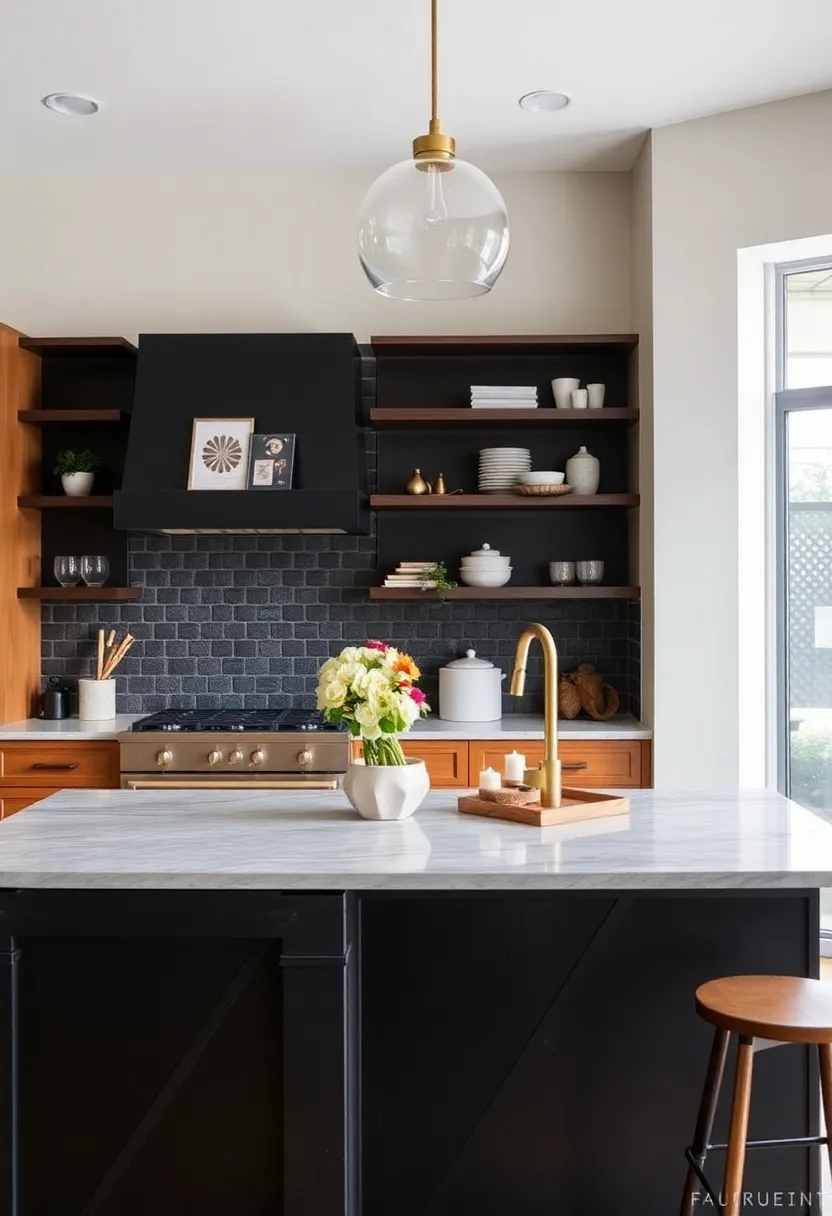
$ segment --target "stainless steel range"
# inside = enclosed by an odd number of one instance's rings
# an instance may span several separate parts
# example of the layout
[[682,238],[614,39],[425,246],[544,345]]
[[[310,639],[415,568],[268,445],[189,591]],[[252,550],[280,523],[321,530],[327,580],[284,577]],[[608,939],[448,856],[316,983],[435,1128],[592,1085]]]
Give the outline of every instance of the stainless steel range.
[[136,721],[130,732],[119,735],[121,787],[136,790],[303,789],[337,789],[350,759],[348,734],[325,723],[319,714],[300,710],[262,711],[257,710],[185,711],[167,710]]

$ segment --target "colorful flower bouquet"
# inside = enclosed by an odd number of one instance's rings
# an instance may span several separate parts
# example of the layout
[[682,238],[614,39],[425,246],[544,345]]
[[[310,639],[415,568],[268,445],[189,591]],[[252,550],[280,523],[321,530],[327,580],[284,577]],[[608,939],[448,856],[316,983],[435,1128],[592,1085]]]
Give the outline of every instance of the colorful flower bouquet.
[[405,766],[407,762],[396,736],[409,730],[417,719],[430,711],[424,694],[416,685],[421,673],[411,656],[379,640],[370,640],[362,647],[345,647],[338,656],[329,659],[320,667],[317,691],[317,704],[327,722],[346,724],[352,736],[362,738],[365,764],[369,766]]

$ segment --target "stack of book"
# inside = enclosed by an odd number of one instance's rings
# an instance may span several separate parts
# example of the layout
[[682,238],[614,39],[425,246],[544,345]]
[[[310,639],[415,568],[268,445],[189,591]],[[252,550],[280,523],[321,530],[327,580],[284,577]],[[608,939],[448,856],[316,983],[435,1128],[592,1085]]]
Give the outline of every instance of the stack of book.
[[424,572],[431,569],[436,563],[429,561],[412,561],[400,563],[395,572],[385,577],[383,587],[431,589],[436,587],[436,580],[423,581]]
[[524,409],[537,408],[538,404],[536,386],[473,385],[470,390],[472,408],[483,409]]

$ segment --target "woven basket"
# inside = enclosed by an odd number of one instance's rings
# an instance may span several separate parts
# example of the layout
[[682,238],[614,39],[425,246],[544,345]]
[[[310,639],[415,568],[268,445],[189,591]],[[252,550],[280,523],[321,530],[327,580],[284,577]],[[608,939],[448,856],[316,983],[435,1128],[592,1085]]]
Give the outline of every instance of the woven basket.
[[570,493],[572,488],[568,485],[562,484],[560,485],[515,485],[514,490],[516,493],[524,496],[558,496]]

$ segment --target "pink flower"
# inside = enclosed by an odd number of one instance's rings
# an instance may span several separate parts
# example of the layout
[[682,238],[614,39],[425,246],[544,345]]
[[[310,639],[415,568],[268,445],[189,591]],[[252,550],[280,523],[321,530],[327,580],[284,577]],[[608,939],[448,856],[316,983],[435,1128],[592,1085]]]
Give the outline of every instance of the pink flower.
[[388,645],[382,641],[378,640],[368,640],[365,644],[366,648],[383,652],[387,651]]
[[411,687],[407,690],[410,696],[419,706],[426,702],[426,696],[418,687]]

